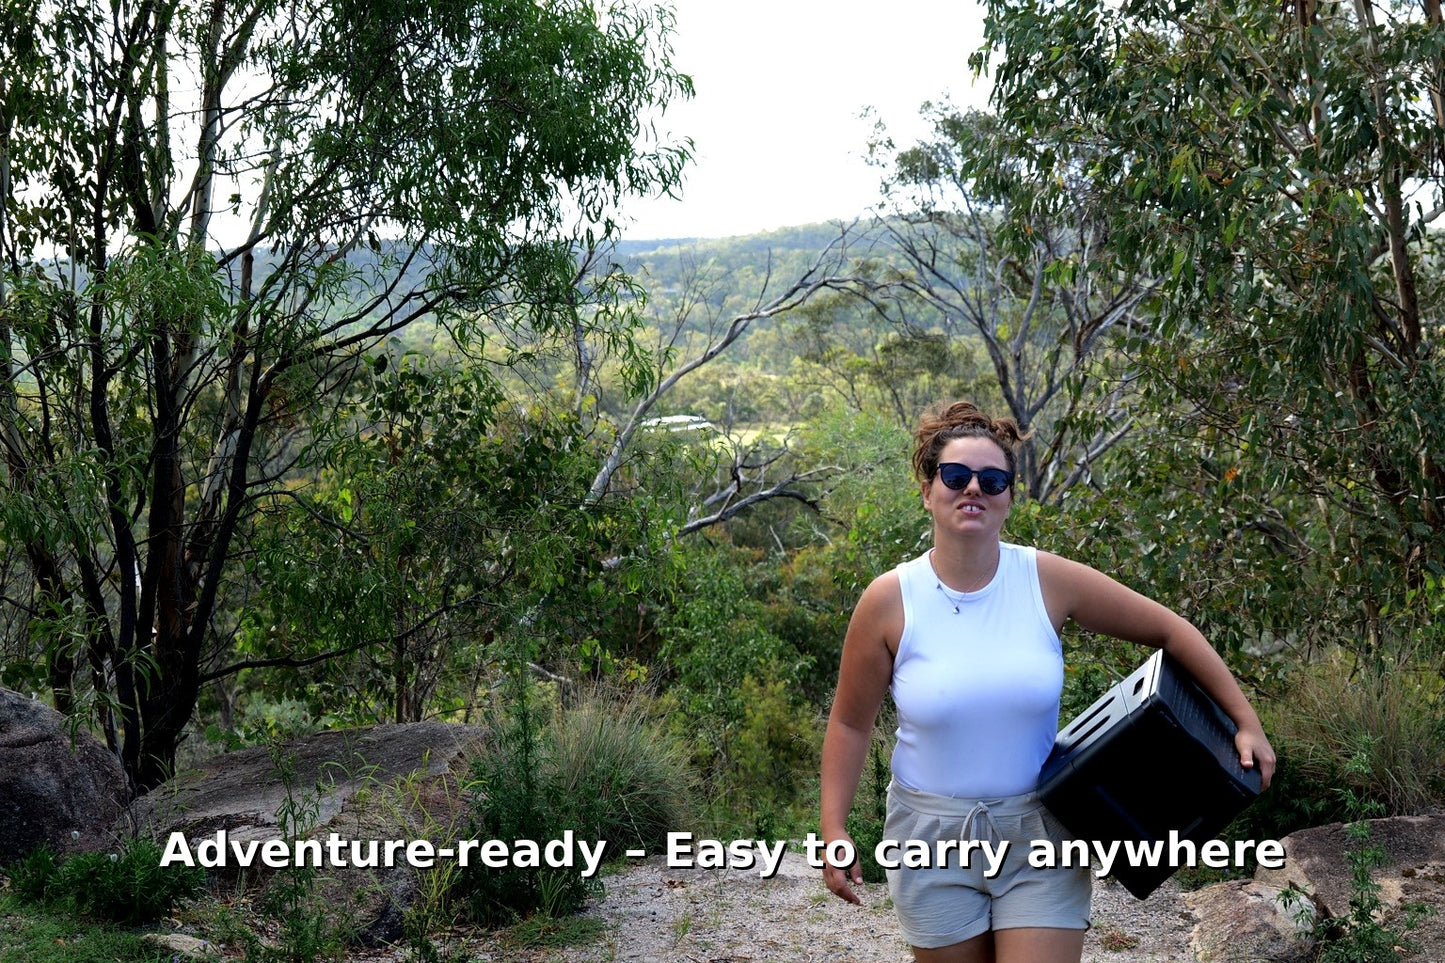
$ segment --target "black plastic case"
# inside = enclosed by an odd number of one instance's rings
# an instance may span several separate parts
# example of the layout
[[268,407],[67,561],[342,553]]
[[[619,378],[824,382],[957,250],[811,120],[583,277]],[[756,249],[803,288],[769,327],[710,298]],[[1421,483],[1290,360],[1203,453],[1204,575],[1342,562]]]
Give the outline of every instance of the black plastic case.
[[1233,739],[1237,727],[1171,658],[1160,650],[1058,733],[1054,746],[1040,773],[1039,792],[1042,801],[1077,840],[1165,842],[1165,857],[1159,866],[1129,864],[1122,845],[1111,874],[1134,896],[1143,899],[1178,869],[1168,863],[1170,830],[1198,845],[1213,838],[1260,794],[1259,770],[1242,768]]

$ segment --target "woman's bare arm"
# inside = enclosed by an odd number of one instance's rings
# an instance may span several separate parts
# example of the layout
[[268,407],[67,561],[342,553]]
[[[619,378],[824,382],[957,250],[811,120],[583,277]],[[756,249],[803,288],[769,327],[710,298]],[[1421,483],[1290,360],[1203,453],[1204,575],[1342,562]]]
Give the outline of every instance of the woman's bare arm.
[[[873,581],[864,592],[853,613],[844,642],[838,683],[828,721],[822,754],[820,828],[825,841],[849,839],[845,826],[871,742],[871,733],[883,697],[891,681],[894,656],[903,621],[901,593],[896,573],[888,572]],[[846,869],[829,865],[823,871],[828,889],[849,902],[860,902],[848,883]],[[861,883],[861,868],[856,861],[852,868],[852,881]]]

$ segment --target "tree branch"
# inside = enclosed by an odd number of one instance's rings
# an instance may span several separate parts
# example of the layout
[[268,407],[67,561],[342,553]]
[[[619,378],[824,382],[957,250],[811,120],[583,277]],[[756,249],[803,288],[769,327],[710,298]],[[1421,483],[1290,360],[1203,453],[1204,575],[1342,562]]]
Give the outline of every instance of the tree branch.
[[720,337],[712,342],[702,354],[680,365],[639,402],[614,440],[604,464],[591,482],[584,504],[594,505],[606,492],[636,432],[644,425],[651,410],[681,379],[715,359],[742,336],[754,322],[773,317],[800,306],[815,294],[825,289],[846,290],[856,284],[856,278],[839,274],[818,276],[827,262],[840,263],[847,250],[848,232],[845,228],[838,238],[821,253],[810,268],[781,294],[764,304],[761,292],[755,309],[733,317]]

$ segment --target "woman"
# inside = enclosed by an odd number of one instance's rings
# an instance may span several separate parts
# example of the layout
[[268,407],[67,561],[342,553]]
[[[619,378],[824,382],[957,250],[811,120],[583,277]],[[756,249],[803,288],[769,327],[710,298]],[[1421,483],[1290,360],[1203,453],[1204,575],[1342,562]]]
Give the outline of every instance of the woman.
[[[933,527],[933,549],[872,581],[858,601],[847,632],[822,758],[821,829],[825,841],[849,840],[845,827],[883,694],[891,689],[899,718],[885,839],[968,839],[1009,844],[1003,865],[994,868],[976,849],[965,868],[955,855],[944,868],[889,870],[889,886],[904,936],[923,963],[1076,963],[1081,956],[1092,885],[1089,867],[1034,869],[1026,863],[1032,839],[1062,840],[1062,829],[1033,793],[1056,733],[1063,676],[1060,630],[1070,618],[1083,629],[1166,649],[1238,724],[1236,743],[1243,767],[1258,767],[1265,787],[1272,777],[1276,759],[1257,716],[1225,665],[1198,630],[1180,616],[1084,565],[1041,551],[1002,542],[1000,534],[1014,500],[1015,449],[1023,439],[1011,418],[992,419],[967,402],[958,402],[938,416],[925,416],[916,432],[913,465]],[[857,904],[847,867],[826,865],[823,874],[830,892]],[[853,863],[851,881],[861,884],[861,868]]]

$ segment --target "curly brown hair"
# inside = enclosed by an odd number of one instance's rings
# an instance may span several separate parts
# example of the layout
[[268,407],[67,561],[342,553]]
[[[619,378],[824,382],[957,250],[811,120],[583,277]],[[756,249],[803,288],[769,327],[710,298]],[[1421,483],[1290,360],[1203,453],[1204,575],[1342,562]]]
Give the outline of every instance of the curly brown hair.
[[915,478],[923,486],[929,484],[936,474],[942,449],[949,441],[960,438],[979,437],[994,441],[1004,453],[1009,471],[1014,473],[1017,447],[1029,437],[1029,433],[1021,431],[1016,421],[1010,417],[991,418],[970,402],[959,401],[950,405],[939,414],[924,413],[914,435],[915,445],[912,461]]

